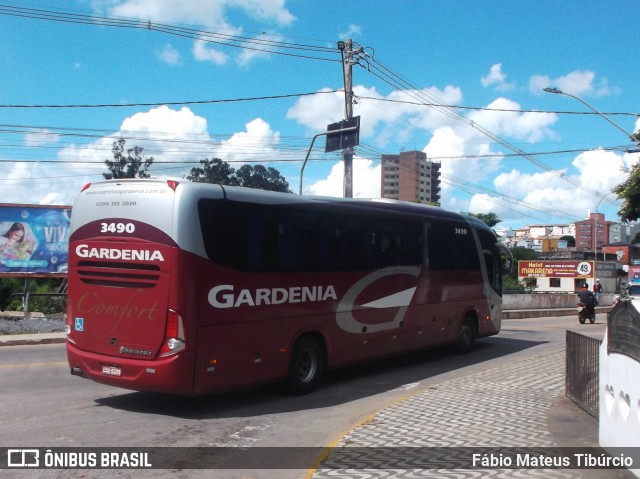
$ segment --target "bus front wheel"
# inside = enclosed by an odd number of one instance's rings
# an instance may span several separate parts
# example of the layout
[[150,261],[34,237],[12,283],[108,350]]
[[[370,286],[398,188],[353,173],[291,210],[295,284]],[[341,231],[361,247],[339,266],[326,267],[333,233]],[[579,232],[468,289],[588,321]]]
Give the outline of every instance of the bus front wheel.
[[473,348],[476,338],[476,332],[475,323],[471,317],[467,316],[462,320],[459,333],[458,340],[456,344],[456,352],[463,354],[470,352]]
[[322,378],[325,367],[325,352],[320,340],[312,336],[303,336],[295,344],[291,355],[287,379],[287,386],[290,393],[298,395],[310,393],[317,388]]

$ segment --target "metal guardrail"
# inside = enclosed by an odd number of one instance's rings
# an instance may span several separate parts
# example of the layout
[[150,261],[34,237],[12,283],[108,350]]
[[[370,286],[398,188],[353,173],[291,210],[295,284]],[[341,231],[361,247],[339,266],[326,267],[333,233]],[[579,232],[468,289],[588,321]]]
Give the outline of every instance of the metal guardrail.
[[580,407],[597,420],[599,416],[599,350],[602,340],[583,335],[572,331],[566,330],[566,360],[565,383],[566,395]]

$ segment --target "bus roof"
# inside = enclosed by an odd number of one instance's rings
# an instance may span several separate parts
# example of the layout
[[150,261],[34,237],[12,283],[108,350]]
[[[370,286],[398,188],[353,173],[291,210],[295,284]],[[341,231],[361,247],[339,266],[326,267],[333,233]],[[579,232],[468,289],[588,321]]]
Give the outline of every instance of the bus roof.
[[304,195],[302,196],[289,193],[283,193],[237,186],[231,186],[208,183],[192,182],[182,179],[137,179],[121,179],[101,181],[85,186],[85,190],[94,185],[104,187],[110,184],[117,184],[154,183],[161,182],[169,185],[183,196],[193,200],[200,197],[214,196],[234,201],[255,202],[263,204],[315,204],[319,206],[323,204],[365,209],[372,211],[410,215],[462,221],[470,223],[477,228],[491,230],[487,225],[475,217],[462,213],[452,212],[436,206],[397,200],[381,198],[374,199],[354,198],[343,198],[323,196]]

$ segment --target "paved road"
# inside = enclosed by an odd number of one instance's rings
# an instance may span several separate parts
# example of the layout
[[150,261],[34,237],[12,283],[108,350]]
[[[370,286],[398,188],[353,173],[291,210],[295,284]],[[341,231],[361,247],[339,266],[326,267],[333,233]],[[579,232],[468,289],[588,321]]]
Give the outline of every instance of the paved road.
[[[560,445],[593,445],[597,443],[596,422],[564,399],[564,332],[567,328],[602,337],[604,324],[578,326],[575,317],[505,321],[501,335],[479,342],[478,349],[468,356],[427,355],[426,359],[407,358],[367,368],[333,373],[317,393],[301,398],[284,398],[269,388],[247,393],[226,395],[212,401],[174,401],[160,396],[124,392],[63,375],[65,365],[40,367],[32,361],[24,367],[0,368],[16,390],[30,384],[28,373],[51,375],[55,385],[35,386],[41,396],[27,400],[13,391],[14,414],[3,413],[2,444],[9,445],[12,426],[24,443],[30,436],[37,445],[86,445],[251,446],[287,446],[334,447],[330,456],[316,455],[317,467],[309,470],[93,471],[85,477],[81,471],[34,471],[27,476],[22,472],[10,477],[73,477],[120,478],[163,477],[267,478],[338,477],[351,478],[480,477],[552,477],[593,479],[603,471],[551,470],[463,469],[450,462],[440,467],[410,469],[411,464],[398,468],[398,452],[406,459],[418,458],[410,447],[445,447],[448,454],[469,452],[459,447],[550,447]],[[34,409],[42,401],[51,402],[53,410]],[[606,471],[605,477],[625,477],[618,471]],[[34,347],[42,352],[62,345]],[[345,448],[356,451],[362,456],[345,455]]]

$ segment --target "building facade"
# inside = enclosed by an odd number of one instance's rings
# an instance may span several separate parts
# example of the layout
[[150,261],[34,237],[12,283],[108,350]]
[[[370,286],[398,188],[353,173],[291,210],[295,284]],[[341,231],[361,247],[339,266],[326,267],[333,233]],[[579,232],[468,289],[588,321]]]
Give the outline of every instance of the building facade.
[[382,172],[381,177],[381,197],[406,201],[430,204],[440,204],[440,164],[429,161],[425,153],[421,151],[402,152],[398,155],[386,154],[381,157]]
[[595,250],[602,247],[603,244],[609,244],[609,230],[610,222],[605,220],[605,215],[601,213],[590,213],[588,218],[584,220],[575,222],[575,232],[576,248],[580,248],[588,250]]

